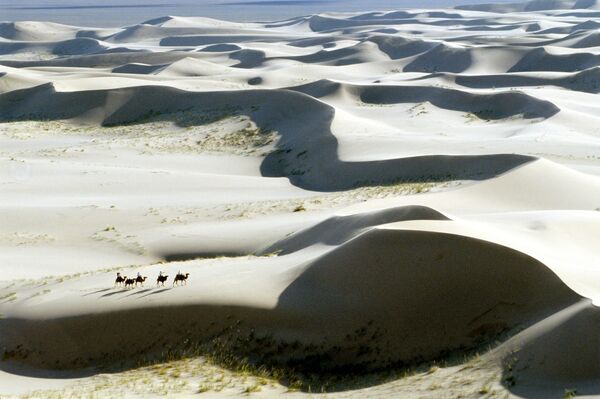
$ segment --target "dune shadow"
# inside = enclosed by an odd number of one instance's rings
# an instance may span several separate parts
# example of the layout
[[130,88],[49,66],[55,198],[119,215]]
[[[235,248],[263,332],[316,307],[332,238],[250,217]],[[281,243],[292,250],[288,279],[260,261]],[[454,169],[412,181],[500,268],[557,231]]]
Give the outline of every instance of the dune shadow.
[[[70,119],[115,102],[123,104],[99,122],[106,126],[154,121],[173,121],[182,126],[201,125],[230,116],[245,115],[251,118],[262,131],[276,131],[279,137],[273,150],[266,155],[260,166],[261,174],[266,177],[287,177],[292,184],[307,190],[330,192],[362,187],[403,182],[440,182],[465,179],[482,180],[497,176],[535,159],[528,156],[505,154],[458,156],[448,155],[432,155],[370,161],[342,161],[338,155],[338,142],[331,129],[336,109],[304,93],[326,92],[335,89],[336,85],[325,80],[309,85],[286,89],[215,92],[190,92],[162,86],[152,86],[79,92],[57,92],[52,84],[45,84],[31,88],[11,91],[0,95],[0,121]],[[528,118],[548,118],[559,111],[553,104],[518,92],[476,95],[456,90],[427,87],[349,86],[348,90],[352,91],[364,102],[374,104],[407,103],[429,101],[438,107],[474,113],[482,118],[498,119],[518,115]],[[185,121],[178,120],[178,113],[187,112],[196,116]],[[169,97],[169,102],[161,101]]]
[[[471,88],[481,89],[502,88],[516,87],[549,86],[557,86],[571,90],[595,94],[600,93],[600,67],[595,67],[564,77],[556,77],[552,78],[544,77],[536,77],[516,74],[506,75],[457,75],[454,77],[457,84]],[[425,79],[445,76],[442,74],[435,74],[418,79]]]
[[[161,362],[209,356],[215,365],[234,371],[243,366],[246,374],[259,373],[270,376],[283,385],[308,392],[318,386],[329,392],[333,392],[377,385],[391,380],[390,371],[399,373],[403,366],[385,370],[371,370],[347,365],[332,369],[313,369],[316,362],[328,356],[326,347],[275,338],[268,332],[289,321],[289,316],[278,311],[239,306],[199,305],[182,305],[184,306],[143,308],[128,311],[118,310],[108,313],[41,321],[8,319],[0,321],[0,337],[12,341],[16,332],[32,346],[37,346],[43,338],[34,331],[42,327],[47,331],[45,341],[60,349],[53,353],[47,352],[48,345],[34,355],[21,347],[4,351],[4,357],[11,361],[0,361],[0,370],[13,374],[38,378],[74,378],[91,376],[104,373],[118,373]],[[119,333],[120,341],[128,343],[114,348],[110,338]],[[82,329],[91,332],[85,335],[68,333],[74,329]],[[53,372],[56,367],[67,369],[63,372]],[[169,345],[169,353],[165,355],[164,346]],[[72,352],[65,357],[65,348]]]
[[98,374],[98,371],[92,367],[80,369],[72,369],[64,370],[48,368],[39,368],[28,366],[18,362],[12,361],[0,360],[0,370],[6,373],[22,376],[37,378],[63,380],[90,377]]
[[[361,29],[366,26],[373,27],[380,25],[388,26],[416,24],[417,20],[420,25],[441,26],[457,26],[457,18],[462,17],[458,14],[453,14],[433,11],[421,13],[416,13],[400,11],[395,12],[390,12],[380,15],[366,14],[344,19],[323,15],[313,15],[308,20],[310,29],[314,32],[320,32],[318,33],[340,31],[344,33],[350,33],[354,30]],[[461,26],[500,25],[500,22],[492,18],[474,18],[472,19],[462,19],[460,24]],[[419,17],[428,16],[437,20],[425,21]],[[270,26],[277,26],[277,24],[273,24]]]
[[181,252],[165,253],[158,253],[166,262],[182,261],[198,259],[213,259],[221,257],[234,257],[246,255],[248,254],[245,252],[219,251],[221,252],[207,251],[203,252],[201,251],[189,252],[185,252]]
[[530,334],[524,333],[511,339],[506,347],[515,349],[503,351],[503,368],[501,382],[503,386],[514,394],[524,398],[539,399],[553,397],[595,396],[600,394],[600,383],[597,378],[600,373],[600,355],[597,349],[600,344],[600,338],[597,332],[600,327],[600,310],[588,298],[582,300],[543,320],[536,325],[537,333]]
[[[242,365],[247,372],[255,371],[274,376],[284,385],[294,383],[307,391],[316,387],[332,392],[369,387],[394,380],[406,370],[426,371],[433,363],[451,365],[465,363],[465,357],[490,346],[581,300],[545,266],[529,256],[505,247],[476,239],[432,232],[373,230],[310,262],[305,271],[280,294],[276,307],[271,309],[232,305],[202,304],[115,310],[111,312],[50,319],[22,319],[8,318],[0,320],[0,338],[6,347],[3,357],[37,368],[12,370],[6,362],[0,362],[0,370],[37,377],[40,368],[94,368],[95,373],[116,372],[175,359],[209,356],[216,365],[234,370]],[[146,294],[153,295],[169,290],[165,288]],[[169,358],[165,359],[165,344],[169,347]],[[587,357],[593,362],[595,352]],[[290,337],[289,330],[299,333]]]
[[[340,246],[304,265],[303,272],[282,291],[274,308],[209,304],[156,306],[66,317],[33,319],[0,318],[1,361],[0,369],[15,374],[51,378],[69,378],[130,369],[155,362],[208,355],[219,365],[233,369],[240,364],[284,376],[280,382],[300,381],[303,390],[326,385],[331,392],[370,386],[386,381],[392,370],[403,370],[457,353],[462,354],[522,329],[580,299],[558,277],[537,260],[509,248],[466,237],[428,232],[375,230],[359,235],[370,227],[402,220],[446,220],[445,216],[422,206],[329,219],[281,242],[288,253],[304,245],[318,243]],[[467,179],[478,180],[492,178],[535,159],[516,154],[458,156],[441,154],[369,161],[345,161],[340,158],[338,142],[331,129],[336,109],[317,99],[341,89],[338,83],[323,81],[282,90],[254,90],[219,92],[190,92],[162,86],[150,86],[79,92],[59,92],[50,84],[0,94],[0,121],[69,119],[89,114],[93,110],[104,110],[101,125],[140,124],[151,121],[173,121],[181,126],[202,125],[234,115],[248,115],[263,131],[276,131],[279,139],[260,165],[262,176],[288,178],[293,185],[312,191],[334,191],[399,182],[438,182]],[[527,119],[548,119],[560,111],[553,104],[522,93],[474,94],[458,90],[429,87],[347,86],[343,88],[366,104],[377,105],[428,102],[447,111],[470,112],[483,119],[500,119],[521,116]],[[543,335],[541,344],[523,348],[536,356],[545,356],[546,347],[561,348],[565,342],[592,342],[597,349],[600,318],[583,318],[555,340]],[[232,55],[243,69],[262,64],[265,53],[241,50]],[[581,354],[573,350],[573,356],[545,362],[548,371],[577,369]],[[100,297],[125,294],[142,298],[167,292],[171,287],[151,287],[140,290],[117,289]],[[169,261],[211,256],[205,253],[164,254]],[[518,374],[516,386],[506,373],[503,377],[510,391],[521,392]],[[471,58],[457,55],[456,71],[468,67]],[[597,351],[590,351],[586,360],[597,364],[592,376],[599,375]],[[175,114],[183,111],[201,115],[183,122]],[[343,50],[333,57],[353,55],[355,50]],[[47,370],[58,367],[77,370],[63,373]],[[592,333],[577,335],[588,324]],[[113,290],[108,287],[85,296]],[[20,367],[26,363],[40,368]],[[172,349],[166,356],[165,345]]]
[[561,72],[577,72],[600,66],[600,54],[596,54],[591,52],[585,52],[562,54],[556,54],[549,52],[544,46],[533,50],[528,53],[509,69],[507,73],[519,72],[548,71]]
[[295,233],[277,242],[265,249],[262,253],[269,253],[276,252],[280,255],[286,255],[317,244],[322,244],[330,246],[337,246],[357,236],[369,228],[380,225],[402,221],[419,220],[448,220],[448,217],[429,207],[415,205],[413,206],[402,206],[353,215],[331,217],[306,229]]
[[520,92],[504,92],[479,95],[459,90],[434,87],[412,86],[404,86],[400,87],[379,85],[381,86],[356,86],[350,87],[360,98],[364,103],[379,105],[388,104],[429,102],[439,108],[453,111],[466,112],[476,115],[479,119],[490,120],[498,120],[520,115],[525,119],[541,118],[546,119],[556,115],[560,110],[557,106],[550,102],[536,98]]
[[451,72],[458,73],[466,71],[473,63],[473,57],[470,50],[461,48],[453,48],[443,44],[439,44],[418,57],[403,68],[403,72]]

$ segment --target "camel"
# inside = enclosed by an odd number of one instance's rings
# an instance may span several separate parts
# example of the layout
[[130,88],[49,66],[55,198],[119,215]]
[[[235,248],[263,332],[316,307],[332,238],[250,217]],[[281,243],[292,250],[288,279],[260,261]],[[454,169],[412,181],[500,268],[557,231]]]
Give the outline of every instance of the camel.
[[190,273],[183,274],[179,273],[178,273],[175,278],[173,284],[173,285],[177,285],[180,281],[181,283],[182,284],[187,284],[187,280],[190,274]]
[[168,277],[168,275],[163,275],[161,271],[158,277],[157,276],[156,284],[157,286],[160,285],[164,286],[165,281],[167,281]]
[[129,288],[129,287],[133,288],[134,287],[135,279],[131,278],[127,278],[125,281],[125,288]]
[[147,278],[146,276],[142,277],[141,275],[138,275],[135,280],[135,285],[137,288],[138,282],[143,288],[143,285]]
[[127,278],[127,276],[121,276],[121,273],[117,273],[117,276],[115,282],[115,286],[122,286]]

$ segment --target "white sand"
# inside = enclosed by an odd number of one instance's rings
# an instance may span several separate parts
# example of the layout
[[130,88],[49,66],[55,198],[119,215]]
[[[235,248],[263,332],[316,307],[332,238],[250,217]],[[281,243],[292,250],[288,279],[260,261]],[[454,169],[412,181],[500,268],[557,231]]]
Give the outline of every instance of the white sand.
[[[0,397],[158,397],[168,393],[178,396],[234,397],[239,395],[309,397],[307,384],[292,393],[295,382],[232,366],[202,345],[215,339],[243,339],[244,344],[219,346],[219,353],[285,368],[297,360],[321,377],[310,390],[320,391],[330,369],[364,366],[376,375],[348,375],[339,383],[324,387],[330,397],[561,397],[565,395],[600,395],[600,311],[600,76],[599,1],[565,0],[522,4],[470,6],[455,9],[315,15],[270,23],[235,23],[204,18],[167,17],[120,29],[97,29],[38,22],[0,23],[0,354]],[[144,287],[112,287],[116,273],[148,276]],[[173,277],[178,271],[191,273],[187,285],[173,288]],[[170,276],[164,289],[154,283],[160,270]],[[152,355],[157,367],[139,360]]]

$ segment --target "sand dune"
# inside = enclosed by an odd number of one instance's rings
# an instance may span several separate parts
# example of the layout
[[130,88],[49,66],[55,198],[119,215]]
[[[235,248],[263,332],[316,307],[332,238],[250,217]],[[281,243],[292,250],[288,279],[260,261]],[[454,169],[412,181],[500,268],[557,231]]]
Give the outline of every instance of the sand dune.
[[[196,325],[197,331],[205,331],[210,324],[223,328],[231,316],[241,320],[245,329],[253,329],[259,334],[271,333],[276,340],[302,336],[304,341],[321,347],[327,354],[335,344],[342,346],[342,351],[330,359],[331,364],[321,363],[322,368],[339,367],[359,344],[373,346],[373,353],[365,354],[358,362],[374,366],[382,364],[431,358],[445,351],[472,346],[507,329],[524,325],[544,315],[573,303],[580,299],[546,268],[530,258],[507,249],[469,239],[427,232],[387,231],[383,229],[365,233],[303,267],[303,273],[278,295],[276,306],[271,310],[236,309],[235,298],[222,298],[219,305],[195,308],[161,309],[141,298],[133,312],[34,321],[10,319],[3,329],[3,340],[15,357],[37,366],[85,364],[99,362],[110,356],[132,356],[141,351],[151,352],[159,344],[173,346],[190,336],[190,327]],[[345,343],[345,334],[365,326],[381,335],[381,339]],[[86,344],[60,331],[84,330],[79,336],[94,345]],[[178,319],[178,329],[164,324],[162,328],[157,324],[164,319]],[[102,320],[110,321],[112,332],[95,328]],[[54,331],[51,345],[38,333]],[[372,262],[373,257],[380,259],[369,268],[364,267],[365,261]],[[36,347],[36,354],[16,347]],[[469,254],[468,269],[460,253]],[[425,248],[437,248],[423,257]],[[184,298],[174,298],[171,306]],[[140,331],[139,324],[144,322],[145,328]],[[155,333],[149,336],[143,330]],[[114,336],[123,337],[116,342]],[[516,307],[520,312],[510,311]]]
[[[597,337],[600,272],[600,203],[599,124],[600,62],[597,0],[547,0],[516,4],[467,5],[445,10],[407,10],[311,15],[263,23],[236,23],[199,17],[165,16],[126,27],[103,29],[38,22],[2,22],[0,33],[0,395],[125,397],[197,394],[208,390],[214,396],[258,395],[305,397],[321,390],[334,397],[515,397],[538,398],[600,394]],[[148,276],[143,287],[114,287],[116,274]],[[177,272],[190,273],[186,286],[172,285]],[[155,284],[159,271],[170,276],[165,287]]]
[[522,3],[504,4],[492,4],[474,5],[458,6],[457,9],[472,10],[491,12],[499,12],[504,13],[513,12],[536,11],[556,10],[565,9],[600,9],[600,5],[597,0],[534,0]]
[[592,53],[566,53],[560,54],[556,53],[552,53],[542,48],[533,51],[526,56],[511,68],[508,72],[538,71],[542,70],[551,71],[570,72],[579,71],[595,67],[600,65],[600,56]]
[[485,95],[486,94],[471,94],[460,91],[444,89],[403,86],[401,88],[389,86],[376,86],[378,87],[356,88],[362,101],[369,104],[412,103],[421,103],[427,101],[438,107],[456,111],[471,112],[483,119],[502,119],[521,114],[525,119],[548,118],[559,112],[559,109],[550,102],[538,100],[528,95],[516,92]]
[[[452,175],[454,179],[480,179],[503,172],[532,159],[527,157],[507,155],[455,156],[426,156],[367,162],[342,162],[336,158],[336,138],[327,130],[333,116],[333,109],[307,96],[289,91],[276,91],[210,92],[206,93],[182,92],[166,87],[144,87],[106,91],[56,92],[51,84],[4,94],[0,99],[3,110],[1,117],[6,121],[28,118],[39,119],[68,119],[73,118],[110,125],[135,122],[156,115],[173,113],[182,110],[189,104],[194,104],[192,110],[209,115],[208,120],[221,117],[235,109],[248,114],[260,128],[270,128],[276,131],[280,137],[277,144],[277,149],[266,157],[261,166],[262,175],[273,177],[288,177],[292,183],[313,190],[339,190],[351,188],[359,184],[379,184],[401,179],[417,181],[437,181]],[[407,87],[400,92],[391,88],[377,86],[373,95],[368,89],[360,95],[364,102],[422,102],[427,94],[427,88],[413,88],[413,93],[420,98],[412,99]],[[515,114],[508,111],[499,110],[489,111],[495,106],[482,101],[467,100],[463,105],[463,111],[471,111],[483,118],[504,118]],[[525,118],[540,117],[522,106],[515,112],[524,113]],[[435,104],[438,100],[450,107],[450,102],[444,103],[443,96],[432,96],[427,99]],[[321,152],[330,155],[314,160],[309,154]],[[519,96],[507,93],[515,104],[519,106]],[[396,93],[409,97],[404,99],[393,99]],[[546,106],[545,112],[558,112]],[[173,98],[167,103],[158,99]],[[377,100],[380,92],[385,100]],[[205,123],[207,119],[200,119],[197,123]],[[462,103],[454,102],[453,107]],[[305,156],[297,156],[304,151]]]
[[79,28],[48,22],[41,22],[29,21],[27,22],[2,22],[0,25],[0,36],[5,39],[17,41],[42,41],[50,39],[61,39],[74,38]]
[[600,80],[600,68],[596,67],[584,71],[556,76],[543,77],[537,74],[535,76],[522,74],[500,75],[474,76],[450,76],[455,79],[455,83],[474,88],[512,87],[542,86],[553,85],[572,90],[582,91],[592,93],[598,93],[600,89],[599,78]]
[[[597,337],[592,333],[598,326],[598,309],[587,301],[582,301],[542,321],[527,331],[516,336],[504,345],[502,349],[506,351],[519,347],[519,353],[523,363],[533,364],[536,366],[528,368],[516,366],[515,374],[521,377],[539,381],[549,381],[549,387],[577,382],[581,385],[585,385],[587,380],[595,378],[598,372],[597,359],[593,349],[597,346]],[[558,350],[548,350],[555,347]]]

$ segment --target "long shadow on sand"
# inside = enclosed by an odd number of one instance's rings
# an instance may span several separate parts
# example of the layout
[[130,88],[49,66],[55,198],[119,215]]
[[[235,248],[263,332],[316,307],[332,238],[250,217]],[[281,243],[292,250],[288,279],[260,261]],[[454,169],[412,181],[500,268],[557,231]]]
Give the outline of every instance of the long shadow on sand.
[[153,290],[151,289],[153,288],[145,288],[141,290],[136,290],[122,298],[122,299],[127,298],[133,296],[140,295],[146,293]]
[[107,293],[100,296],[103,297],[108,297],[113,296],[119,294],[123,294],[129,292],[129,290],[125,289],[121,289],[121,290],[113,292]]
[[173,288],[164,288],[156,290],[148,289],[145,291],[153,291],[151,292],[141,296],[140,298],[143,298],[152,295],[157,295],[163,293],[172,289]]
[[[0,369],[17,374],[37,376],[40,368],[62,367],[78,371],[73,374],[90,375],[90,365],[98,372],[126,370],[164,360],[165,347],[169,348],[170,359],[209,356],[217,364],[230,369],[253,367],[278,377],[283,385],[298,380],[303,389],[321,387],[330,392],[371,386],[395,379],[406,369],[426,370],[432,360],[447,365],[464,363],[465,356],[529,327],[574,306],[582,309],[570,323],[572,328],[559,326],[522,348],[519,365],[513,364],[511,370],[526,370],[516,376],[517,386],[511,386],[513,379],[506,379],[507,389],[536,384],[536,378],[563,372],[563,357],[545,353],[549,347],[564,348],[556,354],[572,352],[566,359],[575,367],[563,383],[570,386],[582,376],[578,371],[595,370],[596,353],[582,353],[577,343],[583,330],[594,343],[598,341],[597,330],[586,325],[596,326],[600,322],[599,311],[572,291],[545,266],[529,256],[499,245],[475,239],[439,233],[395,230],[373,230],[310,262],[304,272],[282,292],[274,309],[212,304],[142,307],[111,312],[50,319],[0,319],[0,339],[4,346],[4,359],[28,364],[39,369],[15,368],[12,363],[0,362]],[[587,394],[600,393],[597,385],[580,389]],[[541,365],[531,361],[545,355],[546,362]],[[515,354],[504,357],[509,362]]]
[[[260,169],[264,177],[287,177],[291,183],[305,189],[317,191],[339,191],[359,187],[404,182],[430,182],[467,179],[480,180],[491,178],[533,160],[532,157],[513,154],[478,155],[470,156],[436,155],[359,162],[343,161],[338,157],[338,142],[330,130],[336,109],[310,96],[336,89],[336,83],[321,81],[313,84],[288,90],[256,90],[221,92],[189,92],[162,86],[149,86],[121,89],[78,92],[57,92],[51,83],[0,95],[0,121],[69,119],[89,115],[93,109],[95,114],[102,116],[95,121],[106,126],[160,120],[172,120],[180,124],[204,124],[233,115],[247,115],[264,131],[276,131],[279,137],[275,150],[266,155]],[[548,118],[560,111],[553,104],[518,92],[479,95],[448,89],[420,87],[367,86],[350,88],[365,102],[375,104],[406,103],[428,101],[442,108],[473,113],[487,119],[498,119],[520,115],[525,118]],[[200,115],[192,122],[178,122],[176,113],[183,111]]]
[[110,288],[104,288],[106,289],[101,289],[88,293],[82,296],[89,296],[97,294],[104,292],[109,291],[112,289]]

